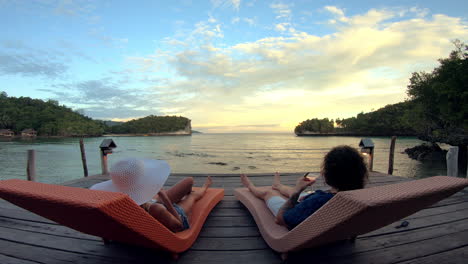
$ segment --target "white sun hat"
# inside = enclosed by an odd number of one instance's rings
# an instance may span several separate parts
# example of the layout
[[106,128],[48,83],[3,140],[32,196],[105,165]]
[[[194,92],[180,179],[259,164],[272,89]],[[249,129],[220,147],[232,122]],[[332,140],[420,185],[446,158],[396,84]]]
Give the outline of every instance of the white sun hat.
[[162,188],[170,173],[170,167],[166,161],[161,160],[134,158],[126,158],[113,165],[110,174],[111,180],[93,185],[90,189],[124,193],[128,195],[139,205],[140,205],[152,199]]

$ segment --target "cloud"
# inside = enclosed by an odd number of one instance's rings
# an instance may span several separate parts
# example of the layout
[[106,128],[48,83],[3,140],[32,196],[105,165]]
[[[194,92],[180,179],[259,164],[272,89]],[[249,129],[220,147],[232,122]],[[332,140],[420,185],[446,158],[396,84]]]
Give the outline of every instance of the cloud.
[[241,2],[241,0],[231,0],[232,6],[233,6],[235,10],[239,10]]
[[67,54],[68,57],[75,56],[82,59],[96,63],[96,59],[88,55],[83,51],[82,51],[80,47],[66,40],[62,39],[57,41],[58,48],[58,52],[62,52],[66,54]]
[[192,35],[196,36],[200,36],[207,40],[214,38],[222,38],[224,37],[223,33],[221,29],[221,24],[213,24],[217,21],[212,22],[214,21],[210,18],[207,23],[203,21],[199,22],[195,25],[195,29],[193,30]]
[[142,117],[150,115],[161,115],[161,113],[157,111],[151,109],[145,110],[134,109],[130,107],[108,106],[103,106],[99,107],[88,107],[83,109],[86,116],[91,116],[96,119],[105,120],[124,121],[128,121],[132,119],[137,119],[134,117]]
[[91,80],[72,83],[65,83],[53,85],[50,89],[39,89],[37,90],[54,94],[56,99],[63,103],[70,104],[77,108],[83,109],[86,114],[96,118],[109,119],[120,118],[125,119],[143,116],[151,114],[164,114],[158,110],[161,106],[157,91],[149,91],[140,89],[120,88],[126,84],[126,80],[115,81],[110,79],[100,79],[96,80]]
[[246,23],[250,26],[255,26],[256,24],[256,18],[245,18],[247,17],[242,18],[238,17],[235,17],[231,19],[231,24],[236,24],[242,21],[242,22]]
[[57,0],[53,1],[48,1],[50,5],[54,6],[53,11],[57,14],[65,16],[76,16],[81,14],[85,14],[95,9],[95,7],[92,3],[92,1],[87,1],[79,0],[81,1],[67,0]]
[[287,29],[290,25],[290,23],[278,23],[280,24],[276,24],[275,29],[277,31],[283,32],[287,30]]
[[[167,55],[167,63],[174,77],[167,80],[157,88],[171,92],[163,95],[169,109],[171,105],[185,106],[174,111],[192,118],[194,126],[215,131],[225,127],[233,131],[258,130],[254,128],[237,127],[233,124],[280,124],[267,129],[289,131],[302,120],[314,117],[342,118],[404,100],[406,88],[411,72],[432,69],[439,58],[447,56],[453,46],[450,41],[455,38],[468,39],[468,28],[461,19],[443,15],[421,18],[415,14],[405,19],[391,19],[400,17],[399,12],[385,9],[380,10],[372,9],[365,13],[347,17],[342,9],[328,7],[328,11],[332,13],[341,24],[335,33],[319,36],[305,32],[293,31],[287,36],[262,38],[255,41],[228,45],[218,45],[209,41],[197,46],[185,47]],[[276,30],[287,31],[290,24],[286,22],[276,24]],[[287,5],[271,5],[276,10],[287,10]]]
[[64,77],[64,74],[68,71],[70,63],[75,59],[83,59],[90,62],[96,63],[95,58],[91,57],[81,50],[81,48],[66,40],[56,40],[56,47],[50,47],[47,49],[42,49],[28,45],[24,41],[16,40],[11,40],[5,39],[0,44],[0,74],[18,74],[23,76],[32,77],[36,76],[54,79],[60,77]]
[[[324,8],[336,22],[333,33],[318,36],[311,33],[292,28],[296,23],[292,18],[289,5],[271,4],[277,19],[268,37],[242,42],[226,42],[223,38],[229,28],[217,19],[210,17],[160,42],[161,46],[153,53],[142,56],[126,56],[124,63],[128,69],[108,74],[119,77],[86,80],[57,84],[47,90],[61,101],[68,102],[95,118],[110,119],[136,118],[152,114],[182,115],[191,118],[193,127],[205,132],[292,131],[295,125],[308,118],[343,118],[405,100],[406,85],[412,72],[430,70],[437,65],[437,59],[448,55],[453,48],[451,41],[456,38],[468,40],[468,26],[463,19],[439,14],[422,16],[420,9],[374,9],[352,16],[347,16],[345,10],[330,6]],[[232,24],[246,22],[242,16],[231,19]]]
[[276,19],[291,19],[292,13],[291,8],[290,10],[290,5],[281,3],[270,4],[270,8],[272,8],[276,14]]
[[99,41],[104,45],[108,47],[112,47],[123,48],[127,45],[129,41],[128,38],[117,37],[111,36],[110,35],[106,33],[104,29],[100,27],[93,27],[95,28],[91,28],[88,32],[89,35]]
[[413,7],[409,9],[409,13],[410,12],[414,13],[417,17],[421,18],[426,17],[429,13],[429,9],[425,8]]
[[344,17],[344,11],[341,9],[337,7],[333,6],[325,6],[324,9],[335,15],[339,16],[340,17]]
[[214,8],[225,8],[229,7],[237,11],[239,11],[241,3],[241,0],[211,0],[211,2]]
[[0,0],[0,6],[14,6],[16,10],[25,11],[33,11],[35,15],[39,11],[44,11],[54,15],[70,17],[71,16],[77,17],[82,16],[86,16],[93,12],[96,8],[95,1],[91,0],[43,0],[27,1],[5,0]]
[[52,56],[48,56],[50,54],[24,53],[23,54],[11,52],[12,53],[5,53],[0,50],[0,74],[7,75],[14,75],[18,74],[26,77],[39,76],[39,77],[56,78],[63,74],[67,70],[67,66]]
[[324,9],[325,10],[329,12],[333,15],[334,15],[335,19],[328,20],[330,24],[335,24],[337,21],[342,22],[348,22],[348,18],[345,15],[344,10],[334,6],[325,6]]

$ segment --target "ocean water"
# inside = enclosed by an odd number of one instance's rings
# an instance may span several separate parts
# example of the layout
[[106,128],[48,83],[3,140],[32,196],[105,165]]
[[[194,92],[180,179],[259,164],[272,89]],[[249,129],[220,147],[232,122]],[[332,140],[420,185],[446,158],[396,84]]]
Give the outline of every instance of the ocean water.
[[[130,157],[143,157],[166,160],[170,165],[173,173],[258,173],[319,171],[323,157],[332,147],[345,144],[358,148],[360,137],[299,137],[289,133],[268,134],[264,133],[240,134],[194,134],[190,136],[173,137],[169,136],[153,137],[113,137],[117,147],[109,157],[109,167],[121,158]],[[78,138],[59,138],[55,139],[13,140],[0,140],[0,179],[6,179],[15,178],[26,179],[27,149],[36,149],[36,161],[37,181],[48,183],[59,183],[83,177],[83,171]],[[444,162],[434,162],[424,163],[410,159],[406,154],[402,153],[405,148],[416,146],[423,142],[411,137],[399,137],[396,142],[394,168],[394,175],[413,178],[419,178],[446,174],[446,166]],[[89,175],[101,173],[99,151],[99,144],[108,137],[84,138]],[[375,145],[374,170],[387,173],[388,167],[390,137],[371,137]]]

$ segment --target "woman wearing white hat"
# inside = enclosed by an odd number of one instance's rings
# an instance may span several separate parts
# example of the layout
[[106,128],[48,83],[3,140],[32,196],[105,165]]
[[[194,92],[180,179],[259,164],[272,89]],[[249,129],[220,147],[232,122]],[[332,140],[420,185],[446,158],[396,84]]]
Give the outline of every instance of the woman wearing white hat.
[[184,179],[166,191],[162,188],[170,173],[170,168],[167,162],[160,160],[146,159],[128,158],[118,161],[112,168],[110,172],[111,180],[93,185],[90,189],[125,193],[150,214],[169,229],[174,232],[178,232],[190,228],[189,221],[193,206],[195,202],[202,198],[206,191],[212,183],[211,177],[208,176],[202,188],[198,190],[192,190],[193,182],[192,176]]

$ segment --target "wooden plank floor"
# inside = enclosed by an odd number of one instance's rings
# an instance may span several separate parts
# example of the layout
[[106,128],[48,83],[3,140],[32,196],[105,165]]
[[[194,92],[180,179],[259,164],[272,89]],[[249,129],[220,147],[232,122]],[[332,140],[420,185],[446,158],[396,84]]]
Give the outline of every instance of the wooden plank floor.
[[[183,253],[176,262],[166,253],[144,248],[116,243],[104,245],[99,238],[78,232],[31,213],[2,200],[0,204],[0,263],[174,263],[282,263],[279,255],[270,249],[260,235],[253,219],[247,210],[233,197],[233,188],[240,187],[239,175],[213,175],[214,187],[226,188],[225,197],[210,214],[197,240],[190,250]],[[306,262],[323,263],[467,263],[468,255],[468,191],[467,189],[404,219],[410,223],[407,227],[395,228],[401,221],[395,223],[359,237],[355,243],[341,242],[292,254],[286,263],[302,263]],[[372,173],[369,186],[383,185],[409,180],[403,178],[377,173]],[[96,176],[67,183],[66,185],[86,188],[107,178],[102,176]],[[257,174],[250,177],[256,185],[270,185],[272,179],[271,175]],[[293,184],[300,174],[284,174],[282,178],[284,183]],[[170,176],[166,186],[172,185],[187,175],[176,174]],[[203,183],[205,175],[193,175],[197,186]],[[313,186],[317,189],[324,188],[323,182],[319,181]]]

